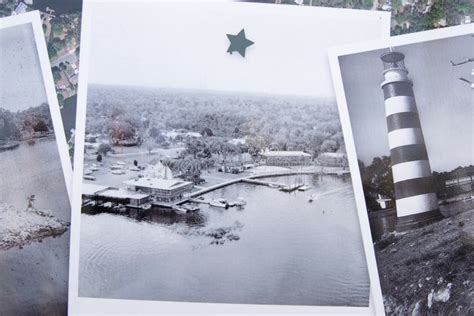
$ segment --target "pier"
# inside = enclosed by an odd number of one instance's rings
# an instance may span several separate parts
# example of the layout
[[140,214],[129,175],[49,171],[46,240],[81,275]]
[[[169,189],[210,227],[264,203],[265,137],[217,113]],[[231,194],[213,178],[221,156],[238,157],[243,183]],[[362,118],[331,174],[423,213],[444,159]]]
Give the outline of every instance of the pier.
[[92,184],[85,184],[83,190],[83,194],[86,198],[99,201],[103,204],[106,202],[116,203],[122,201],[127,202],[126,206],[133,206],[138,209],[141,209],[141,202],[146,200],[148,204],[162,208],[172,209],[188,202],[204,204],[209,204],[210,200],[197,199],[199,196],[224,187],[238,183],[246,183],[265,186],[277,189],[284,192],[291,192],[300,188],[304,184],[292,186],[289,189],[285,184],[261,179],[262,178],[267,178],[283,176],[300,175],[330,175],[341,176],[349,173],[349,171],[343,170],[331,170],[327,171],[311,169],[313,170],[292,170],[264,172],[230,180],[214,185],[200,189],[196,191],[188,193],[185,197],[175,202],[148,202],[149,195],[111,187]]

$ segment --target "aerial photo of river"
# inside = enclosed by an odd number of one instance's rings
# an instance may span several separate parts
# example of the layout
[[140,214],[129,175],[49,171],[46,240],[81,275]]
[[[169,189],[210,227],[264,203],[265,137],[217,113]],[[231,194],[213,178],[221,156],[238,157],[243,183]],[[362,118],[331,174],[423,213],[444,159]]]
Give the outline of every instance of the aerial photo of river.
[[[157,213],[138,220],[127,216],[102,213],[95,215],[82,214],[81,224],[80,273],[79,295],[85,297],[174,301],[257,304],[353,306],[369,306],[369,278],[350,179],[335,176],[299,175],[267,178],[265,180],[291,185],[297,182],[303,182],[313,187],[305,192],[284,193],[274,188],[245,183],[238,183],[204,194],[205,199],[225,197],[231,199],[244,198],[247,204],[243,207],[218,208],[203,204],[199,205],[200,211],[191,215],[161,214]],[[312,203],[307,199],[310,195],[317,196]],[[222,238],[215,236],[220,232],[226,232]]]

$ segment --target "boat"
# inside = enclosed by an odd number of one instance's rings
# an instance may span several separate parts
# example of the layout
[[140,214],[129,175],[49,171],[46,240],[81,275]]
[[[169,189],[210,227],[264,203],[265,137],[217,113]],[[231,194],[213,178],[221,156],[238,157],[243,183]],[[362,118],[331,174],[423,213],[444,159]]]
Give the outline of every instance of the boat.
[[198,206],[192,205],[187,205],[182,208],[186,209],[187,214],[188,213],[191,213],[196,212],[200,210]]
[[302,184],[298,185],[294,185],[292,186],[288,185],[280,188],[279,190],[283,192],[288,192],[286,193],[292,192],[297,190],[304,185]]
[[116,166],[117,165],[123,166],[127,164],[126,163],[121,161],[116,162]]
[[84,175],[91,175],[92,173],[93,172],[89,169],[87,169],[84,171]]
[[130,171],[134,171],[137,172],[141,170],[137,167],[135,166],[134,166],[133,166],[129,168]]
[[90,167],[89,170],[93,172],[98,171],[101,169],[95,166],[92,167]]
[[241,197],[240,197],[235,201],[233,201],[228,203],[230,207],[236,206],[241,207],[246,205],[246,201]]
[[178,205],[173,205],[173,210],[179,213],[185,213],[183,214],[187,213],[187,211],[184,207],[176,206]]
[[102,207],[107,208],[112,208],[113,206],[112,202],[104,202],[106,203],[102,204]]
[[273,188],[279,188],[281,187],[277,184],[270,183],[269,182],[268,187]]
[[312,187],[308,185],[303,185],[302,187],[298,188],[298,191],[306,191],[310,189]]
[[313,194],[311,194],[308,199],[309,202],[312,202],[318,198],[319,197]]
[[120,170],[118,169],[122,170],[123,168],[123,166],[119,165],[114,165],[110,166],[110,169],[113,170]]
[[148,203],[149,204],[145,204],[140,207],[144,210],[148,210],[152,208],[152,204]]
[[89,175],[84,175],[83,178],[85,180],[95,181],[96,179],[96,177]]
[[215,207],[226,208],[226,210],[229,206],[229,205],[226,199],[221,198],[219,199],[214,199],[209,202],[210,205]]
[[125,171],[121,169],[117,170],[112,170],[112,171],[111,173],[115,175],[121,175],[125,174]]

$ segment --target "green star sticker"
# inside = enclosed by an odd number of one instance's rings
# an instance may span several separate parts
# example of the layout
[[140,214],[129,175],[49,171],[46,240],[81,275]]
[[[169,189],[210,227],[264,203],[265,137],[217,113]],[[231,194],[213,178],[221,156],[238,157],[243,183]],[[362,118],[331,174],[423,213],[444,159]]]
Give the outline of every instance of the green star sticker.
[[237,35],[226,34],[230,42],[230,45],[227,51],[230,55],[231,54],[236,51],[243,57],[245,57],[246,49],[248,47],[254,44],[254,42],[249,40],[245,37],[245,32],[243,28]]

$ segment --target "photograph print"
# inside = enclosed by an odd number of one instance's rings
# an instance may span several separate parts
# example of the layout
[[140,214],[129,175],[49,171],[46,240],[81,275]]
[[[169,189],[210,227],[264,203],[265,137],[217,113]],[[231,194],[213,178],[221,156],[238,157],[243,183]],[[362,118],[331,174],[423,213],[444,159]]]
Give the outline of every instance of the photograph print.
[[[78,139],[84,139],[83,144],[77,143],[75,185],[81,188],[81,198],[75,197],[74,214],[80,215],[79,240],[78,278],[76,291],[79,298],[91,298],[210,303],[290,305],[348,307],[369,310],[370,278],[333,89],[327,57],[327,47],[360,39],[381,38],[388,27],[388,15],[372,12],[350,12],[331,9],[304,8],[235,3],[162,3],[127,1],[113,2],[85,1],[81,79],[87,89],[79,92],[82,110],[78,123]],[[358,26],[349,30],[340,24],[346,21]],[[260,23],[264,16],[268,23]]]
[[63,315],[67,313],[70,203],[68,193],[68,186],[71,179],[71,168],[66,141],[63,130],[39,14],[38,11],[0,19],[0,195],[0,315]]
[[473,237],[474,209],[473,186],[474,173],[473,106],[474,57],[472,27],[467,25],[394,38],[376,43],[335,49],[331,62],[342,119],[348,123],[345,127],[346,144],[353,141],[355,171],[352,178],[360,178],[363,192],[360,197],[368,214],[386,311],[387,315],[469,315],[474,312],[473,299]]

